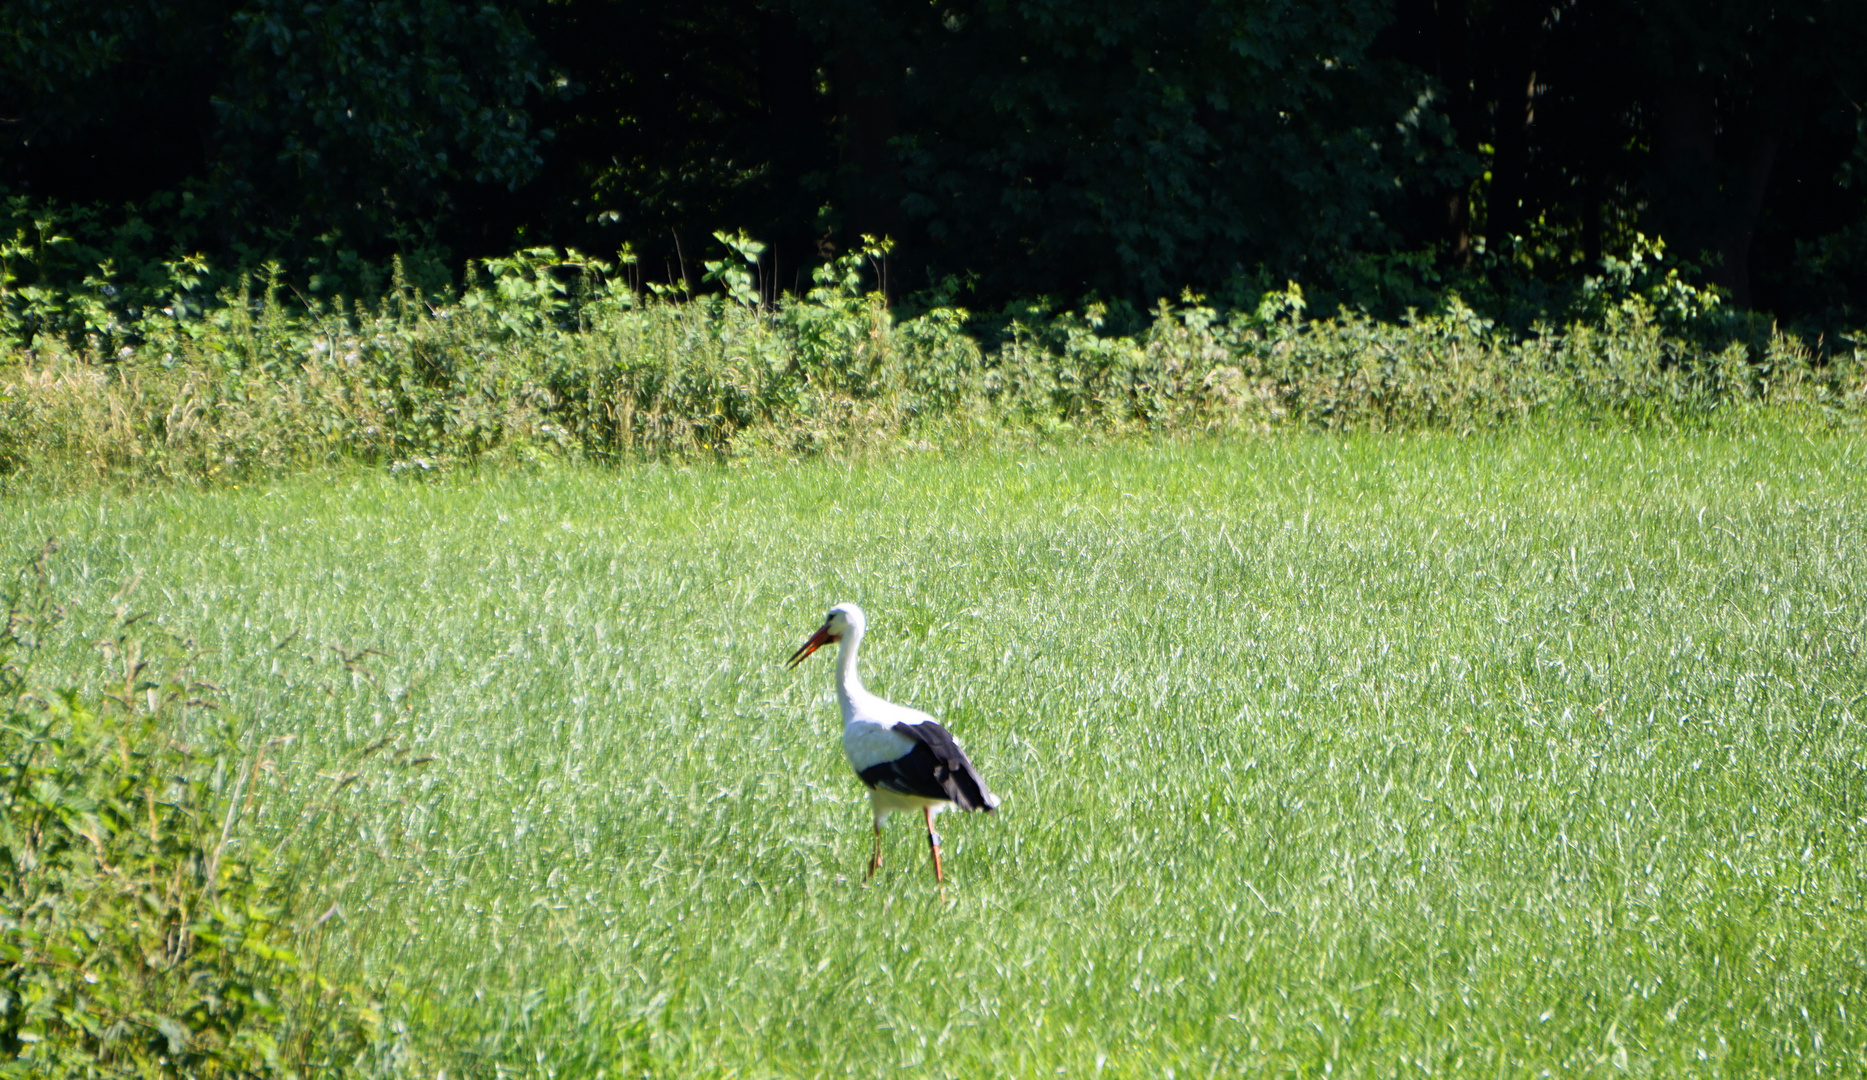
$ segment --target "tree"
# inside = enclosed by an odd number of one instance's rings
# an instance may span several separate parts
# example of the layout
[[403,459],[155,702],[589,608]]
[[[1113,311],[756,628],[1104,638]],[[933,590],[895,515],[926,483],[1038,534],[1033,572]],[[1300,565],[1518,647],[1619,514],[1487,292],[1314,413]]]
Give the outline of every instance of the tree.
[[210,101],[227,58],[228,4],[179,0],[15,0],[0,6],[0,185],[75,203],[136,201],[205,173],[213,119]]
[[458,189],[475,183],[514,190],[531,178],[541,164],[539,133],[533,130],[524,104],[544,90],[542,59],[528,30],[515,16],[491,4],[461,5],[448,0],[328,0],[312,5],[293,0],[250,0],[230,20],[230,61],[213,102],[216,115],[211,187],[243,224],[298,235],[305,229],[341,229],[358,238],[382,229],[433,229],[447,222]]
[[1415,235],[1437,235],[1462,257],[1461,241],[1476,230],[1493,253],[1506,250],[1520,237],[1587,272],[1634,228],[1662,237],[1673,251],[1700,263],[1702,280],[1722,286],[1738,304],[1797,308],[1798,298],[1787,293],[1798,244],[1860,222],[1867,203],[1836,180],[1862,144],[1858,121],[1867,95],[1857,58],[1867,51],[1867,7],[1830,0],[1728,0],[1710,5],[1679,0],[1401,0],[1383,47],[1441,80],[1461,146],[1485,160],[1486,172],[1468,205],[1459,191],[1441,193],[1453,210]]
[[18,0],[0,7],[0,188],[88,205],[134,203],[163,243],[242,260],[382,255],[421,247],[484,256],[522,245],[634,246],[646,277],[687,278],[709,256],[715,230],[743,230],[766,242],[765,286],[802,288],[807,267],[868,235],[892,235],[891,284],[896,291],[966,280],[975,307],[1033,295],[1134,301],[1294,276],[1319,284],[1386,252],[1442,250],[1450,267],[1574,282],[1646,231],[1741,303],[1793,314],[1867,303],[1867,72],[1867,5],[1842,0],[1384,0],[952,0],[933,6],[862,0],[697,0],[677,7],[634,0],[328,0]]
[[557,133],[540,179],[517,199],[503,200],[507,227],[600,251],[629,241],[643,258],[645,272],[670,279],[696,273],[711,231],[741,228],[772,245],[764,265],[807,287],[820,207],[833,200],[835,152],[821,53],[801,32],[787,5],[756,0],[699,0],[678,6],[634,0],[564,0],[539,7],[531,20],[551,68],[563,77],[568,91],[541,106],[540,115]]
[[1388,216],[1412,178],[1458,168],[1439,152],[1443,122],[1420,74],[1366,52],[1387,16],[1378,0],[1350,0],[1323,7],[1286,0],[1181,1],[1139,6],[1114,0],[981,0],[937,9],[841,0],[808,6],[804,23],[830,56],[837,100],[868,103],[865,111],[843,108],[844,159],[857,186],[847,205],[891,204],[878,221],[905,220],[931,271],[976,271],[988,292],[1099,293],[1146,302],[1190,284],[1211,288],[1262,267],[1278,275],[1312,269],[1346,248],[1386,246],[1396,235]]
[[1,182],[37,196],[77,202],[143,202],[163,192],[185,192],[185,208],[160,224],[171,236],[189,236],[225,253],[243,247],[302,252],[321,235],[381,254],[385,237],[445,237],[462,193],[477,185],[516,188],[539,168],[542,134],[531,125],[526,106],[546,90],[542,59],[522,21],[493,3],[465,6],[442,0],[329,0],[317,5],[271,0],[232,4],[203,0],[21,0],[0,10],[0,100],[7,103]]

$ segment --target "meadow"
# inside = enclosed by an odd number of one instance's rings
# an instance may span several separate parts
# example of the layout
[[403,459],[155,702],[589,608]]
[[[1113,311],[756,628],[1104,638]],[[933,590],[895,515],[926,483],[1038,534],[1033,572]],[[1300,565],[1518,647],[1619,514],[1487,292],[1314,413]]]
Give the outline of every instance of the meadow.
[[[1320,433],[911,453],[857,462],[505,467],[429,480],[350,470],[209,490],[178,486],[8,496],[0,545],[16,563],[48,536],[61,538],[50,575],[69,617],[37,676],[82,684],[123,611],[194,642],[197,671],[254,743],[291,736],[265,759],[248,844],[298,828],[324,969],[383,986],[387,1022],[371,1070],[409,1076],[1320,1076],[1856,1076],[1867,1070],[1867,656],[1867,445],[1853,432],[1762,422],[1660,433],[1539,423],[1481,435]],[[868,608],[865,680],[878,694],[931,711],[958,735],[1004,802],[998,814],[948,816],[944,899],[911,822],[893,822],[883,871],[867,883],[867,798],[841,758],[829,660],[781,663],[840,599]]]

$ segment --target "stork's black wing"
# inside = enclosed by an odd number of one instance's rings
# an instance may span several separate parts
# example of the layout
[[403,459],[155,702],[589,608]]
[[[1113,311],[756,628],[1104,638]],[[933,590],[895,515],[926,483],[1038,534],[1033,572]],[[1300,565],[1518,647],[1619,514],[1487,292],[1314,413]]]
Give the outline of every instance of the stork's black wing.
[[994,810],[999,800],[989,790],[950,732],[935,722],[925,721],[917,724],[895,724],[892,729],[914,740],[913,748],[902,757],[872,766],[858,773],[865,784],[906,795],[950,801],[963,810]]

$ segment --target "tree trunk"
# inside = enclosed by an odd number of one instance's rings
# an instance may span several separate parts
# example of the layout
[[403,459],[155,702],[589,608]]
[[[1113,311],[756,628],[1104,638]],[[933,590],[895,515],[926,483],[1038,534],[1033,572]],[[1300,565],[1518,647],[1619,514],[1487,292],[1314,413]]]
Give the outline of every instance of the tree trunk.
[[[1499,252],[1506,249],[1510,237],[1522,234],[1524,221],[1523,206],[1527,178],[1529,129],[1534,120],[1535,71],[1531,69],[1518,81],[1506,77],[1504,84],[1506,91],[1498,98],[1496,132],[1487,207],[1486,238],[1488,251]],[[1509,92],[1514,80],[1517,92]]]
[[1773,136],[1760,133],[1752,137],[1736,167],[1721,167],[1717,152],[1718,120],[1714,87],[1710,79],[1694,70],[1665,78],[1658,89],[1655,150],[1658,161],[1653,217],[1671,249],[1700,265],[1699,281],[1725,288],[1736,306],[1748,308],[1753,300],[1747,267],[1751,244],[1779,147]]
[[[1484,120],[1478,113],[1473,90],[1467,0],[1398,0],[1395,10],[1394,47],[1399,57],[1437,78],[1442,94],[1443,109],[1463,150],[1476,154]],[[1468,183],[1440,188],[1433,196],[1433,210],[1420,209],[1434,215],[1432,239],[1447,243],[1454,265],[1462,269],[1469,265],[1472,253]]]
[[1526,193],[1531,128],[1535,119],[1537,18],[1541,9],[1523,0],[1515,0],[1500,22],[1499,65],[1494,75],[1495,125],[1490,185],[1487,194],[1486,242],[1488,251],[1504,251],[1511,236],[1522,234],[1524,223],[1523,203]]
[[1585,177],[1582,213],[1583,273],[1594,273],[1600,270],[1603,253],[1603,243],[1601,181],[1592,171]]
[[1777,141],[1769,136],[1760,136],[1752,141],[1742,174],[1742,187],[1728,203],[1719,232],[1719,250],[1722,257],[1722,276],[1718,283],[1728,288],[1735,305],[1746,309],[1751,308],[1753,297],[1748,270],[1750,249],[1777,153]]
[[1662,79],[1656,98],[1655,154],[1658,160],[1653,216],[1674,255],[1703,264],[1715,257],[1714,225],[1716,196],[1715,103],[1711,81],[1696,70],[1686,70]]
[[833,60],[832,85],[841,125],[841,161],[854,175],[842,232],[846,246],[855,247],[863,235],[897,237],[901,234],[900,207],[901,178],[898,157],[891,142],[898,134],[896,71],[859,47],[840,50]]
[[800,31],[795,18],[786,12],[762,5],[756,10],[758,98],[765,127],[761,150],[772,163],[774,181],[771,199],[772,234],[760,268],[761,288],[771,297],[788,288],[801,293],[814,250],[809,229],[814,209],[796,178],[823,164],[819,155],[828,149],[822,141],[828,105],[815,91],[815,71],[821,55]]
[[[1432,0],[1435,51],[1434,71],[1447,92],[1447,112],[1455,130],[1468,138],[1480,129],[1474,105],[1469,48],[1467,0]],[[1468,190],[1462,186],[1447,193],[1445,199],[1445,228],[1454,264],[1462,269],[1469,265],[1472,255]]]

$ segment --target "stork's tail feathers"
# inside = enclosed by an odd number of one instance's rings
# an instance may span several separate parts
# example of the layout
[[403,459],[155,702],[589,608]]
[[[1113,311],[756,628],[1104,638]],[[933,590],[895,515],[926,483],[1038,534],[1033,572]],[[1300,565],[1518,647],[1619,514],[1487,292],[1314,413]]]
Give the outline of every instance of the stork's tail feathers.
[[967,811],[981,811],[990,812],[996,809],[1000,802],[999,797],[990,791],[971,763],[962,758],[957,769],[953,770],[951,787],[956,797],[953,801],[960,808]]

